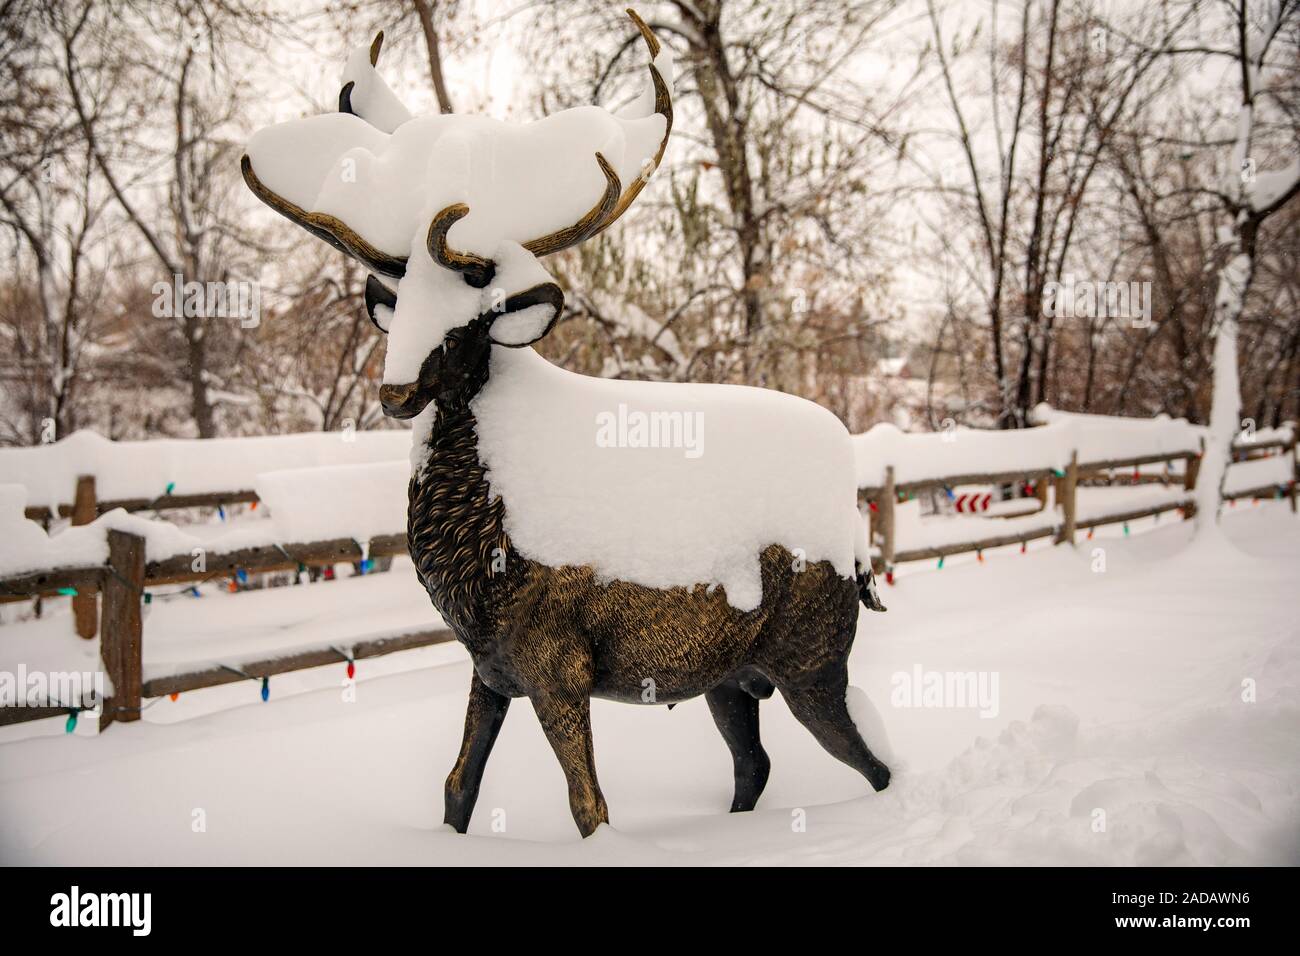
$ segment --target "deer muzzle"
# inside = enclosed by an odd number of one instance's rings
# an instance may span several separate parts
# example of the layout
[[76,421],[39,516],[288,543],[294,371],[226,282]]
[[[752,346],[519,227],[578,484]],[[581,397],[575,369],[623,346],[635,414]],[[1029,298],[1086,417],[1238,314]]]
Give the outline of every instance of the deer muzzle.
[[379,396],[384,414],[395,419],[409,419],[420,413],[427,403],[420,400],[418,381],[409,384],[397,385],[385,384],[380,387]]

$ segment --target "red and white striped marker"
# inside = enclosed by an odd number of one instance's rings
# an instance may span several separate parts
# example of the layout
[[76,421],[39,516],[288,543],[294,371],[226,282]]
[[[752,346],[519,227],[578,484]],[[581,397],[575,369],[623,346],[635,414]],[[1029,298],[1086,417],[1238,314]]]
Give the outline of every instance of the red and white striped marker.
[[959,513],[973,513],[986,511],[990,505],[992,497],[992,493],[978,493],[968,494],[964,493],[956,496],[954,500],[955,511]]

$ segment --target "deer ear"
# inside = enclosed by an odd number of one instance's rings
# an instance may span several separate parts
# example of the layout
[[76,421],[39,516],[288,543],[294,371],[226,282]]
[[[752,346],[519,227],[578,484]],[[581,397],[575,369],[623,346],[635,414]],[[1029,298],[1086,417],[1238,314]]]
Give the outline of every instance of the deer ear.
[[373,274],[367,278],[364,296],[365,308],[372,323],[382,332],[387,334],[390,328],[398,297]]
[[520,348],[533,344],[551,331],[563,309],[564,297],[558,285],[549,282],[537,285],[508,298],[492,320],[489,329],[490,338],[497,344],[514,348]]

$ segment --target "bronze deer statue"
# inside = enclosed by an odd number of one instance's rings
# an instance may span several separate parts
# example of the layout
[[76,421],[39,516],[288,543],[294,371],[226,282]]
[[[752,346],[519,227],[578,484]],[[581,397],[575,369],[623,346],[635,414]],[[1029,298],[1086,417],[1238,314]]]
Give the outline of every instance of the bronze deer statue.
[[[366,304],[373,322],[391,336],[380,400],[387,416],[416,420],[408,519],[409,551],[429,598],[472,657],[473,669],[462,747],[445,786],[445,822],[463,834],[470,823],[484,769],[512,699],[528,696],[566,777],[572,814],[583,837],[609,819],[595,771],[589,699],[670,704],[702,695],[734,759],[734,812],[755,808],[771,765],[759,738],[759,703],[778,687],[794,715],[829,753],[859,771],[877,791],[888,786],[891,771],[871,752],[849,714],[847,660],[855,635],[859,603],[880,611],[855,501],[847,434],[837,419],[814,405],[769,390],[592,380],[552,367],[529,347],[554,328],[565,298],[534,258],[574,246],[608,228],[631,204],[664,154],[672,124],[671,92],[655,35],[629,10],[651,54],[646,115],[627,120],[628,142],[652,128],[658,146],[650,156],[596,154],[599,195],[586,213],[538,237],[477,233],[475,250],[449,240],[453,227],[472,221],[476,201],[442,205],[404,256],[399,229],[380,239],[388,218],[406,214],[397,204],[381,217],[360,206],[318,201],[295,185],[294,164],[282,164],[274,185],[254,167],[275,167],[275,126],[253,138],[242,166],[252,192],[274,209],[367,266]],[[836,542],[808,561],[787,534],[763,538],[762,515],[745,526],[737,575],[676,579],[660,565],[642,571],[631,540],[613,573],[601,560],[582,561],[536,531],[539,508],[578,509],[565,529],[582,522],[583,495],[562,484],[575,478],[540,459],[521,469],[521,436],[578,427],[550,408],[530,425],[517,424],[544,396],[548,382],[612,403],[635,384],[655,401],[715,402],[729,436],[745,431],[738,403],[757,401],[780,412],[797,406],[808,435],[771,436],[791,453],[827,462],[827,474],[790,478],[836,489],[832,514],[789,500]],[[331,175],[361,148],[395,148],[401,137],[438,150],[460,130],[448,116],[407,121],[373,71],[383,34],[370,49],[370,64],[353,64],[339,104],[312,147],[329,153],[310,168]],[[693,508],[694,478],[681,470],[681,506]],[[701,567],[715,555],[684,555],[684,576]],[[405,350],[419,353],[395,359],[399,334]],[[376,276],[401,279],[396,293]],[[718,473],[714,485],[745,479]]]

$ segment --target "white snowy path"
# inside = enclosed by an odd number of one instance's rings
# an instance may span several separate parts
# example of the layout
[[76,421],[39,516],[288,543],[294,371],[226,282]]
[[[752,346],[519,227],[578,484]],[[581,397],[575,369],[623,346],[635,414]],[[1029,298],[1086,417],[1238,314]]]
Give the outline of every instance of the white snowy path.
[[[441,829],[441,784],[458,748],[470,667],[459,648],[440,648],[362,664],[356,704],[341,702],[338,667],[302,676],[299,691],[259,703],[253,684],[196,693],[100,736],[65,736],[58,720],[30,726],[0,747],[0,863],[276,863],[983,864],[1300,864],[1300,523],[1278,502],[1233,508],[1224,527],[1243,552],[1202,555],[1187,548],[1190,523],[1171,523],[1129,538],[1105,537],[1021,556],[1012,548],[987,553],[984,565],[950,558],[944,570],[911,566],[884,595],[889,614],[862,616],[851,672],[882,712],[895,750],[908,765],[882,795],[822,751],[775,697],[762,706],[763,735],[774,769],[757,813],[730,816],[731,762],[701,699],[669,710],[594,702],[596,760],[614,826],[580,842],[568,814],[564,782],[527,701],[514,702],[489,767],[469,837]],[[999,714],[986,720],[973,710],[892,708],[890,675],[922,668],[998,673]],[[1107,571],[1092,572],[1093,548],[1105,548]],[[806,831],[791,828],[795,808],[806,810]],[[196,808],[206,814],[206,833],[191,830]],[[1255,681],[1256,702],[1241,700],[1246,679]],[[1093,830],[1098,810],[1105,812],[1105,832]]]

